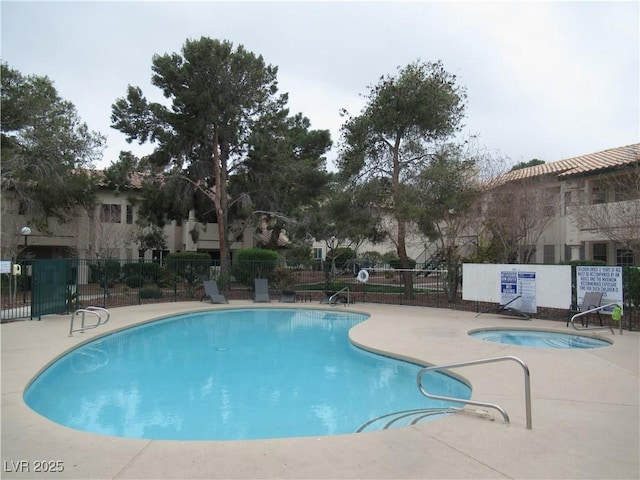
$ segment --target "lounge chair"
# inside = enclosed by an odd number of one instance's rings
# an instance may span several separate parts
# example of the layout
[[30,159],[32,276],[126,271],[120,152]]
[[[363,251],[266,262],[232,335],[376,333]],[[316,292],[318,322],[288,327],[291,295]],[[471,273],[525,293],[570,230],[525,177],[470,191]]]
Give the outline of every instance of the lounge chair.
[[[581,305],[577,308],[570,308],[568,317],[567,322],[567,326],[569,326],[569,323],[572,317],[578,313],[584,312],[597,307],[601,306],[603,292],[586,292]],[[588,319],[587,315],[579,317],[583,326],[588,326]],[[599,311],[596,312],[601,327],[603,325],[601,316]]]
[[255,279],[254,283],[255,285],[254,298],[254,302],[272,302],[269,295],[268,280],[266,279]]
[[517,317],[521,318],[530,319],[530,317],[524,312],[514,307],[509,306],[513,303],[522,297],[520,294],[505,304],[499,305],[496,311],[496,313],[509,316]]
[[279,301],[283,303],[295,303],[296,301],[296,295],[295,291],[291,290],[282,290],[281,293],[280,299]]
[[202,302],[205,298],[209,298],[212,303],[228,303],[228,301],[224,295],[220,294],[218,290],[217,283],[215,280],[209,280],[203,282],[205,292],[200,301]]

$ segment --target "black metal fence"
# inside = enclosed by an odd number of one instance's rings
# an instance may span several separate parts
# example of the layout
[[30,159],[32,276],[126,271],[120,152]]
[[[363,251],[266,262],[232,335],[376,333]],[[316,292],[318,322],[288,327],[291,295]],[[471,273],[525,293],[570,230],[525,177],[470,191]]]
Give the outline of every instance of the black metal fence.
[[[364,302],[446,308],[479,312],[494,310],[498,306],[488,303],[462,300],[461,285],[456,281],[450,282],[447,270],[401,270],[390,268],[367,268],[366,282],[358,278],[359,266],[355,264],[334,265],[314,262],[308,264],[287,265],[281,262],[234,262],[229,274],[224,275],[218,265],[209,261],[189,259],[170,259],[161,264],[153,261],[65,259],[61,260],[35,260],[22,264],[22,276],[2,275],[2,322],[22,318],[38,318],[49,313],[68,313],[80,308],[92,305],[106,308],[164,302],[201,301],[204,295],[203,281],[216,279],[220,291],[230,300],[253,300],[254,278],[267,278],[272,301],[278,302],[283,290],[296,291],[298,301],[319,303],[335,292],[341,292],[339,300],[355,303]],[[640,329],[639,309],[633,305],[632,295],[626,295],[624,328]],[[535,317],[566,321],[570,302],[568,298],[567,310],[539,308]],[[625,292],[640,288],[640,281],[633,285],[634,276],[625,273]]]

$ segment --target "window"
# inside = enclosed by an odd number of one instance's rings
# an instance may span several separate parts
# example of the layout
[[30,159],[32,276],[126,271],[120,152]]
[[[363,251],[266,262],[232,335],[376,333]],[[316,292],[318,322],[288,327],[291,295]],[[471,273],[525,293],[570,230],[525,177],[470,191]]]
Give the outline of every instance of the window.
[[619,177],[614,180],[614,201],[617,202],[633,200],[640,198],[640,189],[638,183],[638,173],[634,175],[624,176]]
[[132,224],[133,222],[133,206],[131,205],[127,205],[126,208],[126,223],[128,224]]
[[113,204],[102,204],[101,209],[101,221],[104,223],[121,223],[121,205]]
[[556,211],[556,206],[559,202],[559,195],[560,191],[559,187],[557,188],[550,188],[545,190],[544,195],[544,207],[543,211],[546,216],[553,216]]
[[162,264],[165,257],[169,255],[170,251],[168,250],[164,250],[154,249],[152,252],[152,259],[156,262]]
[[634,266],[634,256],[633,251],[626,249],[616,249],[616,266]]
[[564,194],[564,213],[567,214],[572,202],[572,192],[570,191],[565,191]]
[[607,263],[607,243],[593,243],[593,254],[592,258],[596,261],[601,261]]
[[313,258],[316,260],[321,260],[323,257],[323,248],[321,247],[315,247],[313,250]]
[[555,256],[555,245],[545,244],[543,248],[543,263],[546,264],[554,264],[556,263]]
[[606,191],[603,187],[594,186],[591,192],[591,196],[592,204],[601,204],[606,202]]

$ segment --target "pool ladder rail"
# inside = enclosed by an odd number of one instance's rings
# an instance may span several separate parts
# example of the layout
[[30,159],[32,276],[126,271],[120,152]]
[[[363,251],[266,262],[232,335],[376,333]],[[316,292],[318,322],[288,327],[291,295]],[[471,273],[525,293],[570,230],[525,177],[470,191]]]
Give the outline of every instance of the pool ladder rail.
[[[590,327],[586,326],[579,327],[575,324],[575,320],[580,317],[588,314],[597,312],[606,308],[613,307],[621,307],[615,303],[610,303],[605,305],[604,305],[580,312],[572,316],[570,320],[570,323],[573,328],[577,330],[588,330],[592,331],[599,330],[610,330],[613,335],[614,333],[613,326],[598,326]],[[623,334],[622,322],[623,321],[619,320],[620,328],[620,334]]]
[[[90,306],[85,308],[81,308],[72,313],[70,325],[69,337],[72,337],[74,332],[80,332],[82,333],[86,330],[96,328],[107,323],[110,318],[110,314],[108,310],[104,308],[95,306]],[[88,325],[85,324],[86,317],[87,315],[96,317],[96,322]],[[74,329],[74,324],[75,318],[81,314],[81,327]]]
[[345,292],[346,290],[347,296],[347,300],[344,307],[348,306],[351,301],[350,298],[350,291],[349,287],[345,287],[340,290],[336,292],[329,298],[328,303],[333,306],[337,305],[337,301],[341,293]]
[[503,361],[516,361],[522,368],[524,373],[525,389],[526,429],[532,429],[531,401],[530,382],[530,374],[529,369],[525,362],[514,356],[502,356],[449,364],[429,367],[424,368],[418,373],[417,380],[418,387],[421,393],[427,397],[433,399],[437,399],[446,401],[478,406],[482,406],[498,410],[502,415],[505,423],[509,424],[510,420],[506,411],[499,405],[487,402],[436,395],[428,393],[423,386],[422,377],[428,372],[460,367]]

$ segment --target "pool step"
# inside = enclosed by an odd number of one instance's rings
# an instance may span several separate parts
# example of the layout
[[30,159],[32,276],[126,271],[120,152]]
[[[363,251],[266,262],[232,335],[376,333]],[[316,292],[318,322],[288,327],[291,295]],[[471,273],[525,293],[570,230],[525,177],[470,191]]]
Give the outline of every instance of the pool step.
[[93,347],[86,347],[71,353],[71,367],[74,373],[87,373],[95,371],[107,365],[109,361],[108,355],[101,349]]
[[366,422],[357,429],[356,433],[386,429],[403,427],[420,423],[424,421],[431,420],[435,416],[443,415],[452,413],[452,410],[445,408],[424,408],[420,409],[405,410],[394,412],[380,416]]

